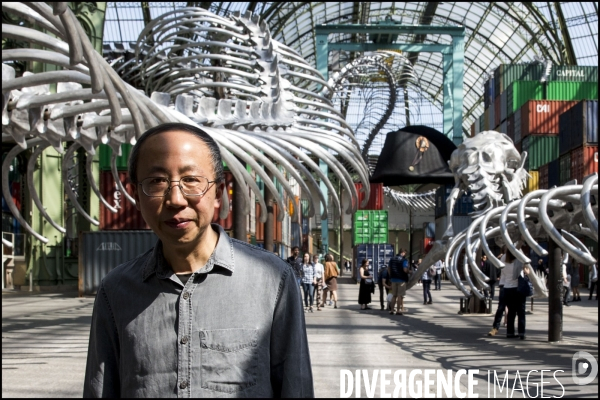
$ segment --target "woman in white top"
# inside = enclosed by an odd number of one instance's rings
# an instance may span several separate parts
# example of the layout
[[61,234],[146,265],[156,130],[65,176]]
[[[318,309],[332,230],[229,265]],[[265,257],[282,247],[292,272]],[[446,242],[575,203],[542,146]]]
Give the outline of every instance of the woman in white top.
[[315,276],[317,284],[315,287],[316,293],[316,297],[317,311],[321,311],[320,305],[321,303],[322,294],[324,279],[324,269],[323,265],[319,261],[319,256],[315,254],[313,257],[313,264],[315,272]]
[[[518,285],[518,276],[525,274],[529,274],[529,268],[525,267],[519,260],[515,259],[511,252],[507,251],[505,255],[505,266],[501,272],[500,285],[504,285],[504,291],[505,301],[508,308],[507,323],[507,338],[514,338],[518,337],[522,340],[525,339],[525,326],[526,322],[525,317],[526,297],[517,291]],[[515,335],[515,316],[518,316],[518,335]]]

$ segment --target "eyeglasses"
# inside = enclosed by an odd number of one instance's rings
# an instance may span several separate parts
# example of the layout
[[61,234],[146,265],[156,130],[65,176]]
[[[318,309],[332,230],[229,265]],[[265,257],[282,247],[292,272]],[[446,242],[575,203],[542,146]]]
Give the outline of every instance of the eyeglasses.
[[173,181],[168,178],[162,177],[150,177],[146,178],[139,183],[144,194],[149,197],[163,197],[168,195],[174,183],[179,183],[177,184],[184,196],[204,196],[205,194],[216,181],[209,181],[208,178],[201,176],[185,176],[177,181]]

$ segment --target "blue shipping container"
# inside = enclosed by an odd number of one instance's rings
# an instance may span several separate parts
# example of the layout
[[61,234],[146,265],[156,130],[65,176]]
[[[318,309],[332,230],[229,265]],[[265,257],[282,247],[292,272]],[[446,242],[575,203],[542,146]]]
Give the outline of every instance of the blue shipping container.
[[426,238],[434,238],[435,236],[435,222],[430,222],[428,223],[424,223],[424,234]]
[[575,149],[585,144],[594,145],[598,144],[598,100],[584,100],[577,104],[568,111],[571,115],[570,137],[571,139],[571,149]]
[[558,159],[548,163],[548,187],[551,188],[554,186],[558,186],[560,185],[559,180],[560,182],[560,163]]
[[302,229],[300,224],[296,222],[292,222],[291,225],[291,247],[297,246],[300,247],[302,246]]
[[[453,185],[441,185],[436,191],[435,218],[447,215],[446,201],[448,198],[453,187]],[[459,197],[456,202],[453,211],[453,215],[467,215],[473,211],[473,202],[470,191]]]
[[355,272],[355,277],[358,283],[360,280],[360,267],[362,260],[366,258],[370,260],[369,270],[375,281],[378,279],[380,269],[388,266],[390,260],[394,255],[394,246],[390,244],[362,244],[354,247],[353,256],[353,265],[356,267]]

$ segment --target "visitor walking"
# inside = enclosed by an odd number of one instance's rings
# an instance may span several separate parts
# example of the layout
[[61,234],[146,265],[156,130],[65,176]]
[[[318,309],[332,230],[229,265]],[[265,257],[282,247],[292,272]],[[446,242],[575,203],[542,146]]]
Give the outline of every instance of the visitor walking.
[[596,289],[596,300],[598,300],[598,291],[597,287],[598,273],[596,264],[594,264],[590,267],[589,276],[588,274],[589,281],[588,279],[589,295],[588,300],[592,300],[594,289]]
[[298,286],[301,286],[302,272],[302,258],[300,255],[300,250],[298,246],[294,246],[291,251],[292,251],[292,255],[285,260],[291,265],[295,275],[297,282]]
[[440,259],[434,263],[434,266],[436,273],[433,278],[434,286],[434,290],[441,290],[441,279],[443,268],[443,263]]
[[374,286],[373,277],[369,269],[369,265],[370,263],[368,259],[363,259],[359,271],[361,280],[359,290],[358,302],[361,306],[361,310],[371,309],[368,305],[372,300],[371,295],[374,290]]
[[[391,288],[391,283],[389,280],[389,274],[386,266],[384,266],[379,269],[377,280],[379,290],[381,310],[385,310],[384,301],[384,290],[385,292],[385,298],[386,300]],[[389,309],[389,303],[388,306]]]
[[406,291],[406,286],[408,279],[408,260],[406,260],[406,250],[401,249],[397,256],[392,258],[389,263],[388,271],[392,285],[392,299],[390,307],[390,314],[394,314],[394,306],[397,305],[396,315],[402,315],[403,307],[403,301]]
[[427,304],[432,304],[432,297],[430,291],[431,284],[432,280],[432,276],[435,272],[435,268],[433,266],[429,268],[423,273],[421,278],[423,287],[423,291],[424,305]]
[[305,311],[313,312],[314,289],[316,283],[315,272],[315,268],[310,261],[311,258],[309,253],[305,253],[303,258],[302,265],[302,269],[303,275],[302,280],[302,284],[304,295]]
[[487,259],[487,255],[483,254],[481,260],[481,265],[482,271],[489,279],[487,283],[489,286],[489,290],[484,290],[484,295],[491,298],[493,301],[495,293],[495,287],[498,282],[500,278],[500,272],[495,265],[494,265]]
[[[505,300],[508,307],[507,324],[507,338],[514,338],[518,337],[522,340],[525,339],[526,315],[525,311],[526,303],[526,297],[518,291],[518,278],[530,274],[530,269],[522,264],[519,260],[515,258],[511,252],[507,251],[505,255],[505,266],[502,270],[501,275],[501,279],[503,279]],[[518,335],[515,334],[515,316],[518,316]]]
[[580,272],[579,274],[580,269],[579,264],[573,260],[569,265],[568,272],[571,276],[571,286],[573,301],[581,301],[581,298],[579,290],[580,280]]
[[315,271],[315,275],[316,283],[315,288],[316,296],[317,311],[322,311],[320,306],[323,293],[324,275],[324,267],[319,261],[319,256],[315,254],[313,257],[313,264]]
[[337,310],[337,286],[338,268],[331,254],[327,254],[325,258],[325,271],[324,275],[326,287],[324,291],[323,301],[320,307],[324,307],[327,294],[325,293],[329,292],[331,297],[333,298],[334,306]]

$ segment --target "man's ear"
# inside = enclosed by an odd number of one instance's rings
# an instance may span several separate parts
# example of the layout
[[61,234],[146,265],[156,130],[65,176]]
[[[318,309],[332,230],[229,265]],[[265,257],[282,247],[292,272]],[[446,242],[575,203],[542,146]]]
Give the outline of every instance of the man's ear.
[[214,202],[214,206],[215,208],[219,208],[222,202],[223,195],[227,195],[225,186],[225,182],[221,182],[216,185],[216,190]]

